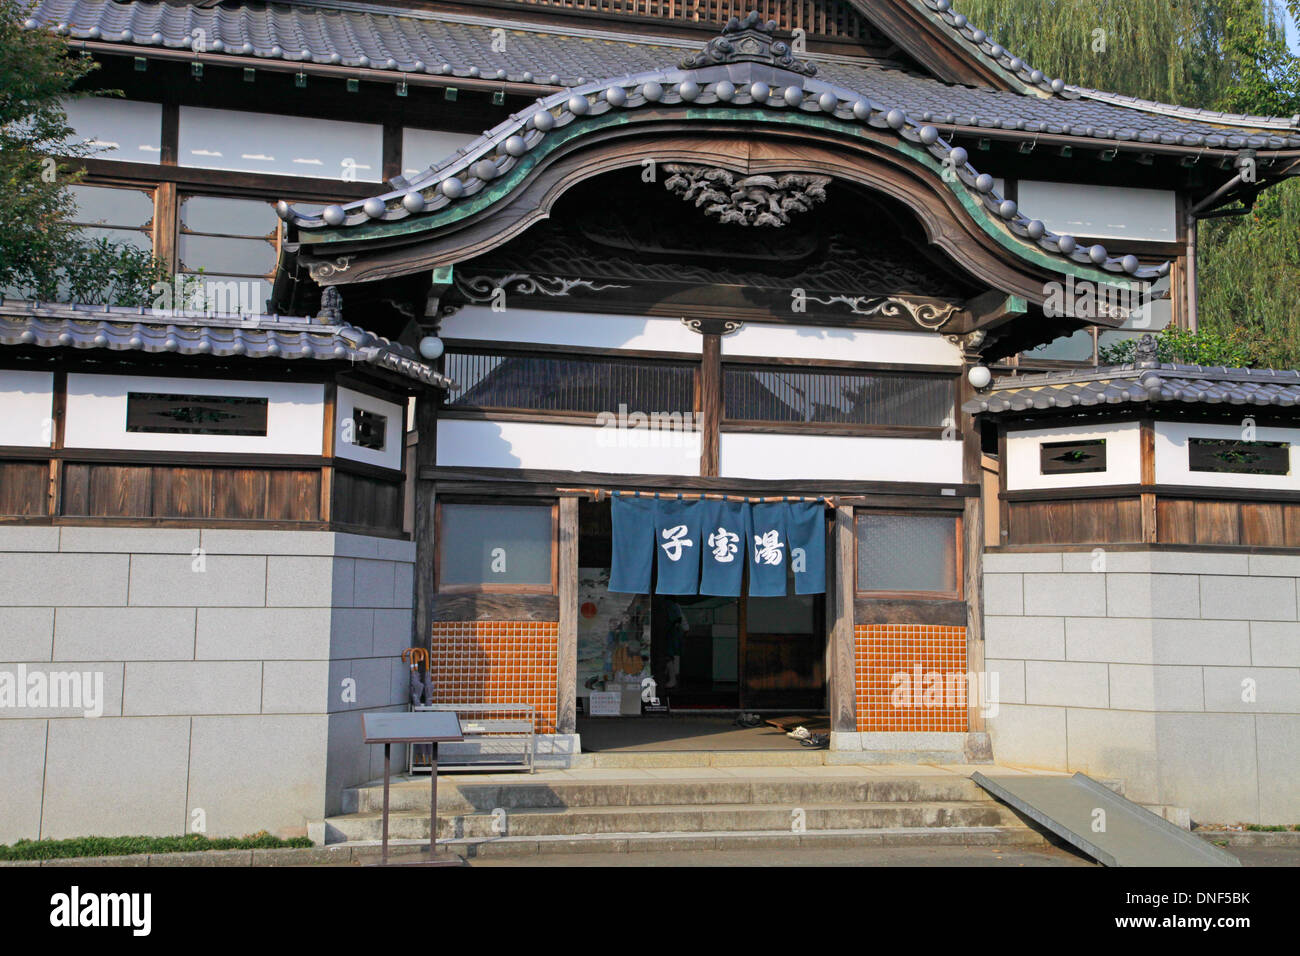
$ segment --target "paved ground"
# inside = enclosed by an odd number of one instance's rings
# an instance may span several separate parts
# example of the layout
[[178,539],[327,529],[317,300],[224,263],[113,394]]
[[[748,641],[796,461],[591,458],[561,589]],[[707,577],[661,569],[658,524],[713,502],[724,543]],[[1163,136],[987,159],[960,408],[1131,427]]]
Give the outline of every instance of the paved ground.
[[1070,851],[1054,848],[930,847],[926,848],[893,848],[815,849],[676,852],[672,853],[639,852],[635,853],[552,855],[476,860],[470,864],[474,867],[860,867],[864,866],[897,867],[1016,867],[1031,866],[1064,867],[1094,866],[1091,861]]
[[[725,851],[703,851],[691,853],[629,853],[552,855],[476,860],[469,865],[476,867],[861,867],[1081,867],[1097,866],[1090,859],[1069,849],[1049,846],[1039,848],[987,847],[886,848]],[[1300,866],[1300,849],[1246,848],[1228,848],[1247,866]]]

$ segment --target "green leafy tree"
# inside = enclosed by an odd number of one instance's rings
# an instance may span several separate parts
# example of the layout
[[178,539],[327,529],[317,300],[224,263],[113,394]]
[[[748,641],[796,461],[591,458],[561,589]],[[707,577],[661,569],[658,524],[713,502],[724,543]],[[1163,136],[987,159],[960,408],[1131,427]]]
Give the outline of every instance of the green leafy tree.
[[[1182,328],[1170,327],[1155,335],[1158,362],[1240,368],[1258,365],[1262,356],[1255,342],[1245,330],[1239,328],[1223,333],[1211,330],[1190,331]],[[1127,338],[1099,347],[1099,360],[1102,365],[1131,363],[1135,361],[1138,338]]]
[[[1300,64],[1287,47],[1283,27],[1286,12],[1300,21],[1300,0],[1286,0],[1285,7],[1271,0],[959,0],[955,5],[976,24],[1043,71],[1076,84],[1166,102],[1239,113],[1288,116],[1300,113]],[[1247,216],[1203,220],[1199,233],[1199,328],[1228,340],[1244,335],[1252,364],[1300,368],[1300,182],[1290,181],[1266,189]],[[1106,42],[1099,49],[1097,29]]]
[[22,29],[23,9],[13,0],[0,0],[0,225],[0,287],[47,299],[144,304],[150,284],[166,274],[162,264],[149,254],[124,244],[87,240],[68,222],[77,208],[70,187],[80,179],[80,170],[66,162],[87,156],[92,150],[71,140],[73,133],[61,100],[74,94],[74,86],[96,67],[92,59],[70,53],[64,40],[53,34]]

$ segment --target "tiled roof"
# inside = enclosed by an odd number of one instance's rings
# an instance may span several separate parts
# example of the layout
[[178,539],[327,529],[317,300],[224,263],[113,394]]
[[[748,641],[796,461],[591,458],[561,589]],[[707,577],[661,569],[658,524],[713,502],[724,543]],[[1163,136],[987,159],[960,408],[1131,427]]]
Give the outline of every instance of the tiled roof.
[[1300,404],[1300,371],[1192,366],[1149,361],[1108,367],[1003,378],[962,406],[965,413],[997,415],[1133,403],[1175,403],[1205,405],[1277,406],[1290,407]]
[[0,303],[0,346],[34,346],[46,348],[99,349],[200,356],[360,362],[423,384],[444,388],[451,386],[451,381],[415,357],[413,350],[356,327],[343,324],[322,325],[309,318],[272,315],[158,315],[149,309],[11,301]]
[[[1169,263],[1145,267],[1135,255],[1112,256],[1102,244],[1080,245],[1074,236],[1054,233],[997,191],[994,177],[971,166],[967,149],[950,145],[934,122],[918,119],[894,105],[821,78],[815,65],[793,57],[789,46],[753,15],[733,23],[679,68],[653,70],[584,84],[538,100],[411,180],[396,178],[384,194],[306,214],[281,201],[276,212],[297,229],[296,239],[313,246],[400,230],[404,235],[453,222],[461,210],[485,206],[481,194],[526,162],[533,164],[570,134],[569,126],[596,128],[642,107],[696,109],[712,106],[760,111],[760,118],[795,123],[805,116],[836,120],[849,130],[866,126],[895,135],[907,148],[927,153],[930,164],[954,171],[948,188],[966,192],[982,213],[981,226],[991,233],[1004,228],[1027,246],[1019,253],[1028,257],[1030,246],[1060,262],[1113,274],[1102,281],[1125,286],[1129,277],[1151,281],[1168,274]],[[495,203],[527,179],[524,175],[486,199]],[[328,273],[312,271],[318,281],[335,271],[327,264]],[[1005,94],[1025,103],[1031,98]]]
[[[72,39],[171,49],[193,49],[198,29],[206,52],[260,59],[537,84],[540,90],[675,66],[698,42],[622,34],[610,29],[570,29],[453,13],[406,10],[333,0],[311,0],[290,6],[252,2],[208,8],[137,0],[29,0],[28,29],[49,28]],[[1296,118],[1243,117],[1184,109],[1049,83],[1060,95],[1041,96],[952,85],[926,77],[859,62],[850,57],[810,55],[824,79],[885,102],[925,122],[1192,147],[1276,149],[1300,147]],[[995,57],[1004,68],[1023,63],[968,24],[956,29],[952,9],[937,12],[943,0],[916,0],[984,57]],[[496,28],[507,29],[505,49],[493,50]],[[1037,72],[1021,65],[1018,72],[1032,82]]]

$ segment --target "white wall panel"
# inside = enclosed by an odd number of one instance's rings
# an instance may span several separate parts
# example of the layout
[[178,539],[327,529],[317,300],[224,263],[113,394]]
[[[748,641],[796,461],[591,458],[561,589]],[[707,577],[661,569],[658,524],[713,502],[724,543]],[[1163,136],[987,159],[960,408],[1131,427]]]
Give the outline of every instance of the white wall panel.
[[738,332],[722,337],[722,357],[740,356],[781,357],[846,361],[960,366],[961,362],[960,350],[937,333],[918,331],[861,330],[827,327],[748,323]]
[[1023,180],[1018,183],[1018,203],[1025,215],[1042,221],[1052,230],[1064,234],[1103,238],[1117,238],[1177,242],[1176,195],[1173,191]]
[[52,444],[53,430],[52,410],[53,392],[53,374],[49,372],[0,370],[0,445],[48,447]]
[[103,97],[86,97],[64,100],[62,104],[68,116],[68,124],[77,132],[73,142],[86,142],[96,150],[90,158],[155,164],[160,161],[162,104]]
[[[72,373],[68,375],[65,444],[69,448],[108,448],[138,450],[314,455],[322,454],[324,419],[324,386],[320,384],[240,381]],[[126,432],[127,394],[131,392],[226,396],[255,396],[267,398],[267,436],[205,435]]]
[[[1140,449],[1140,425],[1136,422],[1100,424],[1086,428],[1041,429],[1007,432],[1007,491],[1037,489],[1085,487],[1130,484],[1139,484],[1141,480]],[[1041,474],[1041,443],[1085,441],[1104,438],[1106,445],[1106,471],[1057,474]]]
[[437,466],[511,468],[636,474],[699,475],[700,436],[698,432],[651,432],[645,429],[618,429],[590,426],[519,422],[440,419],[437,431]]
[[[1290,473],[1286,475],[1256,475],[1194,471],[1189,470],[1188,443],[1189,438],[1203,438],[1241,440],[1244,436],[1242,426],[1233,424],[1190,424],[1167,422],[1155,422],[1155,476],[1157,484],[1284,490],[1300,490],[1300,429],[1269,427],[1256,427],[1253,440],[1264,442],[1290,442]],[[1243,419],[1249,416],[1248,409],[1242,408]]]
[[356,182],[379,182],[382,178],[382,127],[377,124],[365,124],[301,117],[181,106],[178,163],[182,166],[341,180],[350,168]]
[[509,294],[505,311],[495,312],[488,306],[469,306],[441,321],[441,336],[447,338],[592,347],[597,348],[651,350],[698,354],[702,349],[703,336],[683,326],[679,319],[667,318],[542,311],[509,307]]
[[848,436],[730,433],[720,434],[720,473],[723,477],[756,479],[803,480],[889,481],[959,484],[962,480],[962,442],[956,441]]
[[[339,386],[337,393],[335,452],[337,457],[344,458],[395,470],[400,469],[402,445],[405,439],[404,425],[405,410],[402,406]],[[364,447],[352,441],[356,437],[355,414],[358,409],[386,417],[386,432],[384,449],[378,450]]]

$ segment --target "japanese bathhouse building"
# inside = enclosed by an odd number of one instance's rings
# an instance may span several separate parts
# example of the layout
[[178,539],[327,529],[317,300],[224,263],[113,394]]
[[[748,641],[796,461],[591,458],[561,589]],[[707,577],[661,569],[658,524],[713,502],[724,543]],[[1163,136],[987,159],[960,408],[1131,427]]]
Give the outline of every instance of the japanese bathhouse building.
[[339,810],[342,792],[378,772],[360,740],[359,713],[408,705],[404,647],[428,648],[437,702],[534,706],[544,766],[577,760],[596,714],[651,721],[664,709],[825,716],[832,761],[999,761],[1123,778],[1136,800],[1189,807],[1202,818],[1293,822],[1300,723],[1300,515],[1294,373],[1159,366],[1144,343],[1132,366],[1095,368],[1097,344],[1196,321],[1196,223],[1246,209],[1300,159],[1300,120],[1218,114],[1073,87],[1034,68],[941,0],[674,3],[165,3],[52,0],[31,5],[28,29],[54,30],[101,64],[92,81],[126,95],[70,102],[71,124],[101,151],[84,163],[78,223],[148,248],[206,293],[136,310],[5,300],[0,309],[0,525],[5,667],[106,674],[102,719],[12,709],[0,723],[11,781],[0,837],[178,831],[201,808],[215,833],[305,826]]

